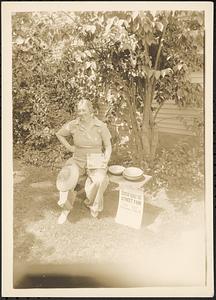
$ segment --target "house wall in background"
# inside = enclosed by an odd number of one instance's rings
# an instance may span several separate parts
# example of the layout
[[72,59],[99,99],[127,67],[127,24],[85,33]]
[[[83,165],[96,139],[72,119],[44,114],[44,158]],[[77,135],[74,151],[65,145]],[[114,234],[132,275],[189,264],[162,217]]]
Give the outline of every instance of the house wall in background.
[[[188,135],[193,135],[193,134],[192,130],[188,127],[193,124],[193,119],[203,113],[203,111],[200,107],[199,109],[194,107],[181,108],[174,103],[170,101],[171,102],[168,101],[163,105],[158,114],[156,120],[158,127],[159,133],[175,134]],[[190,79],[192,83],[199,83],[203,85],[203,73],[201,72],[194,72],[190,74]]]
[[[180,140],[185,139],[189,140],[193,144],[194,139],[193,135],[193,131],[188,127],[193,124],[194,117],[198,117],[199,115],[204,113],[202,108],[189,107],[185,108],[181,108],[172,101],[167,101],[163,106],[159,112],[156,121],[158,126],[159,136],[159,146],[170,147],[175,144]],[[113,123],[108,125],[111,131],[114,138],[118,138],[119,142],[129,135],[129,127],[125,124],[121,123],[120,119],[113,121]],[[195,83],[199,83],[203,85],[203,76],[202,72],[192,72],[190,78],[191,76],[191,82]],[[98,112],[98,116],[101,120],[105,120],[105,115],[107,108],[107,103],[100,103],[100,107]]]
[[194,108],[182,108],[178,107],[175,103],[171,102],[166,102],[163,106],[159,112],[156,119],[156,124],[157,122],[159,132],[162,133],[174,134],[193,135],[193,131],[189,127],[193,125],[193,122],[194,118],[199,116],[202,112],[202,109]]

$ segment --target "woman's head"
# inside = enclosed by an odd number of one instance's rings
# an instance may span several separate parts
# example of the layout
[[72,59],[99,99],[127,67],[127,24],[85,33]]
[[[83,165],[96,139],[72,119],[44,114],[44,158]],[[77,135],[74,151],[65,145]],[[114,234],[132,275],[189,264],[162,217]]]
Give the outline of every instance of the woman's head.
[[89,117],[93,115],[93,110],[94,112],[93,107],[91,101],[84,99],[82,100],[80,100],[77,105],[77,112],[78,116],[82,118],[82,119],[86,119],[84,118]]

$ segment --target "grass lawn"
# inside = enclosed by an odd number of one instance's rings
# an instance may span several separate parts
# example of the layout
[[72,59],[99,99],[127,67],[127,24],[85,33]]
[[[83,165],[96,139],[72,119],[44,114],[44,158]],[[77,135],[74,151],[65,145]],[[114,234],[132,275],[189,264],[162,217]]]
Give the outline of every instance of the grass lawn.
[[[104,203],[104,210],[98,219],[92,218],[88,210],[83,204],[83,194],[78,198],[67,222],[62,225],[57,225],[57,219],[61,211],[57,204],[58,198],[58,192],[55,186],[55,181],[58,170],[53,171],[49,169],[23,165],[18,161],[14,161],[14,266],[15,282],[19,281],[20,266],[42,266],[44,275],[53,266],[60,268],[64,266],[85,266],[94,265],[94,270],[99,270],[99,266],[109,266],[102,270],[110,271],[113,277],[120,271],[119,276],[126,286],[148,286],[174,284],[195,284],[203,282],[205,265],[204,258],[204,207],[202,201],[195,201],[184,210],[176,210],[172,202],[161,196],[157,199],[146,199],[142,225],[141,229],[137,230],[116,223],[115,219],[118,203],[118,194],[115,184],[110,183],[105,194]],[[121,285],[117,280],[110,286]],[[76,273],[82,269],[73,267]]]

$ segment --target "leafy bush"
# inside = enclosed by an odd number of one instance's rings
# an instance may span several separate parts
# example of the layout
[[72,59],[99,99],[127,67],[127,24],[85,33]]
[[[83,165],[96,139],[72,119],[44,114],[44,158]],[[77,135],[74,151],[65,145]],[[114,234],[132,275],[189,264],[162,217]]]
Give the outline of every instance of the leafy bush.
[[186,194],[198,194],[203,192],[204,188],[204,148],[202,144],[198,144],[192,147],[189,143],[181,141],[179,142],[172,148],[167,149],[163,148],[158,152],[154,163],[151,169],[151,172],[153,176],[151,186],[155,191],[163,187],[169,192],[175,191],[176,192],[181,192],[181,195]]
[[13,16],[12,25],[13,23],[13,105],[13,132],[14,144],[24,147],[29,151],[32,150],[43,151],[51,146],[55,141],[55,133],[56,129],[69,119],[75,104],[68,89],[64,86],[65,82],[61,77],[61,65],[53,53],[59,43],[63,28],[65,32],[69,25],[64,21],[64,25],[56,27],[55,17],[54,13],[51,19],[47,14],[22,13],[18,13]]
[[[134,138],[130,144],[132,153],[132,142],[136,147],[133,154],[129,152],[125,144],[120,145],[118,139],[115,144],[119,151],[119,157],[113,158],[116,162],[141,155],[137,144],[142,143],[138,135],[141,131],[141,120],[137,122],[137,111],[143,117],[144,98],[140,96],[146,93],[145,83],[153,76],[159,85],[155,89],[161,92],[155,95],[158,102],[170,99],[169,89],[173,88],[173,99],[178,94],[177,100],[186,98],[193,102],[187,96],[191,91],[189,85],[183,94],[178,90],[180,77],[185,84],[185,78],[179,74],[184,71],[185,65],[195,60],[185,55],[185,44],[182,39],[187,40],[188,53],[192,53],[195,59],[197,55],[196,51],[191,48],[194,44],[202,48],[202,22],[203,18],[195,13],[184,16],[184,12],[173,14],[172,22],[167,28],[167,41],[162,48],[161,61],[157,71],[154,70],[156,57],[153,48],[157,49],[164,25],[160,22],[155,22],[149,12],[137,14],[132,12],[86,13],[78,15],[74,14],[68,17],[66,12],[50,13],[41,13],[15,13],[12,20],[13,30],[13,114],[14,154],[26,162],[36,165],[47,165],[54,166],[70,155],[60,144],[56,138],[55,133],[60,126],[73,117],[75,104],[82,98],[90,99],[96,108],[107,99],[107,89],[112,89],[114,93],[114,100],[109,104],[112,108],[109,122],[113,123],[113,115],[120,115],[122,108],[121,101],[129,108],[125,122],[131,125],[132,131],[136,128],[137,134],[130,135]],[[165,151],[162,156],[155,159],[157,166],[155,166],[156,184],[162,183],[170,187],[171,183],[170,175],[173,171],[175,158],[172,162],[172,155]],[[197,30],[195,39],[186,29],[192,25],[186,23],[196,22]],[[192,164],[192,155],[189,150],[189,158],[179,157]],[[156,19],[166,21],[166,15],[163,11],[162,16],[158,15]],[[152,59],[145,53],[144,49],[151,48]],[[176,72],[175,85],[174,84],[171,75]],[[123,96],[130,93],[130,102]],[[187,60],[183,65],[180,61],[185,59]],[[182,13],[184,18],[178,18]],[[121,73],[120,84],[118,78]],[[181,149],[174,149],[179,153]],[[125,158],[121,153],[126,153]],[[175,33],[176,38],[172,39]],[[202,92],[198,90],[198,95]],[[173,72],[170,71],[173,66]]]

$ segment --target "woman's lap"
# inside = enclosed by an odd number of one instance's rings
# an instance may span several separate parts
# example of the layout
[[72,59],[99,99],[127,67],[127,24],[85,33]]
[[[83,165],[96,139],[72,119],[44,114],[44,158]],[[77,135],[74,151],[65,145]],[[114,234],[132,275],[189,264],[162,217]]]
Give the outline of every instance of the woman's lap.
[[63,191],[67,191],[75,188],[79,180],[80,176],[82,176],[86,174],[92,182],[100,184],[107,181],[108,180],[107,169],[98,169],[86,170],[86,168],[81,166],[83,165],[81,164],[72,158],[71,158],[69,159],[68,159],[63,167],[59,173],[57,177],[57,181],[56,183],[58,190]]

